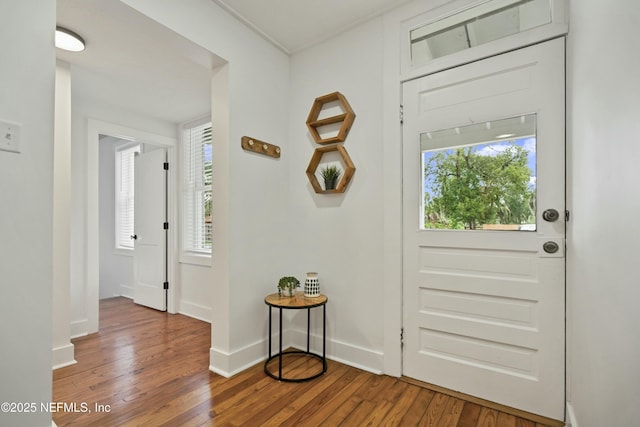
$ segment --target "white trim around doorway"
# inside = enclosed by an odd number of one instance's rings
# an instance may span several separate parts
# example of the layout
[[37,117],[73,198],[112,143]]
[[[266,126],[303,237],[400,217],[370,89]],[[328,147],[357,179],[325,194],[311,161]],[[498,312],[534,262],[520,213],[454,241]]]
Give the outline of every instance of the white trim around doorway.
[[[93,119],[88,119],[87,128],[87,173],[86,180],[87,184],[86,237],[86,259],[85,282],[86,286],[85,301],[87,318],[83,328],[83,334],[98,332],[99,267],[99,134],[105,134],[118,137],[124,139],[133,139],[140,143],[160,146],[167,149],[169,162],[171,166],[169,170],[169,187],[168,191],[169,219],[169,224],[177,224],[176,166],[177,162],[177,143],[176,139]],[[170,282],[167,311],[171,313],[176,313],[178,296],[175,277],[176,265],[176,226],[170,227],[169,232],[168,274]]]

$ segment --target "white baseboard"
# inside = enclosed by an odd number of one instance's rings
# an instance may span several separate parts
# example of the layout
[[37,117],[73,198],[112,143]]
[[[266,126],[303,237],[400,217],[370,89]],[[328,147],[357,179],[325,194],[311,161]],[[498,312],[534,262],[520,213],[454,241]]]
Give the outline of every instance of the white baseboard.
[[52,349],[52,369],[55,370],[63,367],[72,365],[78,363],[74,358],[74,345],[70,343],[63,346],[57,347]]
[[126,297],[130,299],[134,299],[134,288],[131,286],[120,284],[119,289],[120,287],[120,296]]
[[80,320],[71,322],[70,327],[70,334],[72,339],[75,338],[88,335],[88,319],[84,319]]
[[268,340],[261,340],[230,353],[224,352],[211,347],[210,352],[210,365],[209,369],[214,372],[227,378],[229,378],[265,360],[266,359]]
[[[335,340],[327,339],[326,346],[326,358],[379,375],[383,373],[383,353],[381,352],[349,344]],[[289,332],[292,338],[292,346],[302,350],[306,350],[306,331],[293,330]],[[310,347],[311,351],[320,354],[322,353],[322,336],[311,334]]]
[[566,402],[566,427],[579,427],[578,424],[572,404],[570,402]]
[[[268,350],[268,338],[254,343],[250,345],[229,353],[214,348],[210,348],[210,370],[218,374],[228,378],[258,363],[262,362],[267,358]],[[383,353],[333,340],[327,339],[326,358],[379,375],[383,373]],[[283,349],[291,347],[306,351],[306,331],[300,331],[288,330],[283,333]],[[310,342],[311,351],[318,354],[322,354],[322,336],[312,335]],[[278,337],[276,333],[272,337],[273,353],[277,352]]]
[[210,323],[211,323],[212,311],[211,307],[208,307],[187,301],[181,300],[179,304],[179,308],[178,312],[187,316]]

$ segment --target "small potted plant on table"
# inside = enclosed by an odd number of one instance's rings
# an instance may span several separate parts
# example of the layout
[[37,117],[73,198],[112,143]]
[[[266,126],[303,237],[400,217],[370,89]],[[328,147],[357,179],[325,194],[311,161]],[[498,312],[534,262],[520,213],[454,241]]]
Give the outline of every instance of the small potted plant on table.
[[285,276],[280,279],[278,285],[278,292],[281,297],[286,289],[288,296],[294,296],[295,289],[300,286],[300,281],[296,277],[290,276]]

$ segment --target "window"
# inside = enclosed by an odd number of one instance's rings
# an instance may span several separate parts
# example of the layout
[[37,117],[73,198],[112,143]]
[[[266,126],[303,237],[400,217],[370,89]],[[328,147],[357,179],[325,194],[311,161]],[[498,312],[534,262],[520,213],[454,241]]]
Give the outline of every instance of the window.
[[411,55],[411,61],[414,66],[427,64],[432,59],[441,57],[548,24],[552,22],[551,4],[549,0],[489,0],[475,6],[434,22],[419,27],[410,31]]
[[536,231],[536,113],[520,116],[425,133],[421,134],[422,189],[422,229],[508,230]]
[[134,233],[134,158],[136,154],[140,152],[140,145],[129,143],[116,147],[115,158],[115,165],[116,169],[115,174],[115,190],[116,194],[115,201],[115,245],[117,249],[133,250],[133,241],[131,237]]
[[212,133],[211,121],[206,122],[195,122],[184,126],[182,135],[183,153],[183,197],[182,246],[184,252],[205,255],[211,253],[212,247]]

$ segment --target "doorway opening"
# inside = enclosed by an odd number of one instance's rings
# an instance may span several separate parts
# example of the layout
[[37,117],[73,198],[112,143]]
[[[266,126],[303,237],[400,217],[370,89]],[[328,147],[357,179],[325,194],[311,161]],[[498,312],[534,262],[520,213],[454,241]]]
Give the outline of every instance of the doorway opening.
[[[151,153],[157,151],[163,152],[163,156],[169,164],[176,164],[177,156],[177,143],[176,139],[106,122],[88,119],[87,148],[88,182],[89,188],[96,190],[87,193],[87,208],[88,212],[87,223],[87,276],[85,300],[87,305],[88,333],[93,333],[99,330],[99,311],[101,263],[100,244],[108,243],[109,239],[102,242],[101,236],[104,232],[100,227],[100,217],[104,213],[100,200],[106,197],[115,198],[115,188],[113,193],[102,194],[100,190],[101,173],[100,160],[100,150],[107,150],[109,145],[115,146],[135,143],[141,145],[141,151]],[[177,224],[176,202],[175,168],[169,168],[167,178],[166,203],[168,207],[166,211],[168,224]],[[167,261],[166,270],[167,282],[175,284],[176,244],[176,227],[167,229]],[[171,313],[177,312],[177,304],[175,300],[177,293],[174,287],[169,287],[166,299],[168,303],[165,307]],[[126,261],[130,272],[125,271],[123,275],[130,278],[136,276],[134,252],[128,254],[131,259]],[[134,279],[130,279],[131,286],[115,290],[123,295],[136,297]],[[104,165],[104,169],[116,169],[114,163]],[[164,174],[161,179],[164,185]],[[103,206],[113,206],[111,203]],[[164,267],[161,274],[165,274]],[[113,177],[115,182],[115,171]]]
[[[168,283],[168,230],[163,225],[168,223],[167,213],[169,208],[167,197],[169,181],[164,175],[169,172],[163,167],[166,162],[166,149],[156,145],[138,143],[135,139],[99,134],[99,258],[99,299],[123,296],[132,299],[137,303],[165,311],[168,304],[168,296],[163,284]],[[148,156],[156,157],[149,166]]]
[[[90,0],[83,1],[81,7],[74,0],[59,0],[56,5],[58,21],[82,33],[91,43],[81,56],[57,50],[57,60],[67,62],[71,70],[72,134],[72,209],[77,213],[72,223],[71,308],[71,338],[98,332],[98,300],[101,296],[99,288],[100,244],[99,227],[100,204],[98,196],[99,142],[101,134],[124,139],[135,139],[169,148],[169,161],[177,166],[177,137],[179,124],[210,113],[212,106],[212,88],[213,70],[224,61],[208,50],[199,46],[122,2],[116,1]],[[177,226],[176,202],[177,180],[173,183],[178,167],[169,171],[172,180],[168,199],[170,203],[170,222]],[[177,312],[179,308],[170,286],[168,311]],[[175,285],[173,266],[170,260],[169,271],[169,282]],[[174,239],[169,242],[169,253],[177,252]],[[130,289],[121,290],[119,294],[131,294]],[[120,43],[120,39],[128,39],[128,43]],[[178,231],[169,229],[170,234]]]
[[133,240],[129,236],[133,235],[133,218],[135,214],[133,206],[133,154],[141,150],[141,145],[130,140],[108,135],[100,134],[99,139],[99,254],[99,300],[119,296],[133,298]]

